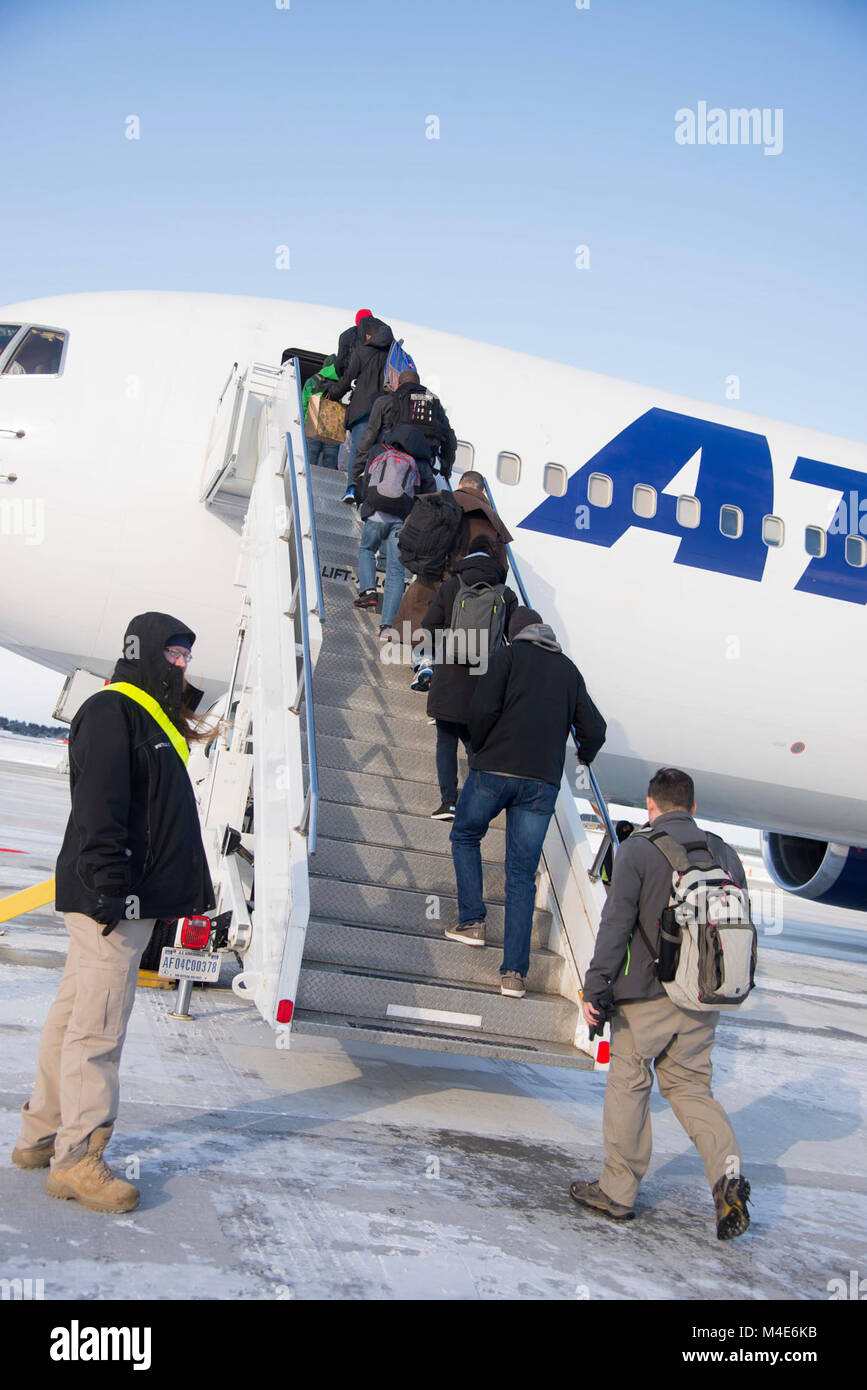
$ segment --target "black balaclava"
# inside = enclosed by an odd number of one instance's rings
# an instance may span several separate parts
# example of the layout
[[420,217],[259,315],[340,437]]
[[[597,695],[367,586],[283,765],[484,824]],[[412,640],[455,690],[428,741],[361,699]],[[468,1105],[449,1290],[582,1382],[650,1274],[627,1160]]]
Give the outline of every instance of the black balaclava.
[[[138,615],[131,620],[126,630],[123,647],[125,655],[116,663],[111,682],[126,682],[138,687],[154,698],[173,722],[180,717],[184,682],[184,671],[179,667],[171,664],[164,655],[164,649],[171,639],[182,638],[190,648],[195,641],[195,634],[176,618],[163,613],[148,612]],[[187,685],[188,703],[194,708],[202,693]]]

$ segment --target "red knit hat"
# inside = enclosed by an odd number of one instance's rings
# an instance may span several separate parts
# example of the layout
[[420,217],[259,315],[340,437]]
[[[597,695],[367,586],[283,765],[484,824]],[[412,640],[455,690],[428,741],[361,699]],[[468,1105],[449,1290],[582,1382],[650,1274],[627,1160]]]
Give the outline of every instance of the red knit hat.
[[362,319],[366,317],[372,317],[372,312],[368,309],[360,309],[355,316],[356,327]]

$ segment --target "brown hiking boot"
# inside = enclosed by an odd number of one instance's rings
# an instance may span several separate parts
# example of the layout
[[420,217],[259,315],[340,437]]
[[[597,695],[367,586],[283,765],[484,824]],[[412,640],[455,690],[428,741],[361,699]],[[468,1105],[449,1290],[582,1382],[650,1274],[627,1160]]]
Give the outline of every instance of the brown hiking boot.
[[74,1200],[87,1209],[107,1213],[120,1213],[134,1210],[139,1205],[140,1192],[134,1185],[118,1177],[104,1162],[102,1154],[113,1130],[110,1125],[95,1130],[90,1136],[86,1155],[73,1166],[50,1173],[46,1183],[46,1194],[57,1198]]
[[40,1169],[49,1166],[54,1153],[54,1139],[36,1146],[14,1148],[11,1155],[13,1163],[21,1169]]
[[635,1214],[634,1210],[611,1199],[601,1188],[597,1182],[574,1181],[570,1187],[570,1197],[580,1205],[588,1207],[615,1220],[622,1221],[634,1219]]
[[713,1186],[713,1195],[716,1207],[718,1239],[723,1240],[733,1239],[743,1234],[749,1228],[750,1220],[747,1204],[751,1190],[749,1182],[744,1177],[730,1178],[723,1176]]

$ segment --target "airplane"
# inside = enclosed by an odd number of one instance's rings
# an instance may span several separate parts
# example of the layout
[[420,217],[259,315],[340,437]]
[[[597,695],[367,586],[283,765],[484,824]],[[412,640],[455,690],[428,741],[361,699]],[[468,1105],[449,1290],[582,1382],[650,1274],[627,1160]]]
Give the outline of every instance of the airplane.
[[[442,398],[460,442],[456,471],[476,468],[488,479],[496,506],[515,537],[514,548],[530,597],[580,668],[608,723],[608,739],[594,766],[608,800],[641,805],[649,777],[661,764],[686,767],[696,779],[702,817],[760,828],[766,866],[776,885],[819,902],[858,908],[867,904],[867,806],[860,781],[864,774],[863,692],[867,686],[867,646],[856,637],[867,598],[867,448],[862,444],[406,323],[381,312],[419,364],[422,380]],[[318,362],[354,317],[350,311],[302,303],[211,294],[112,292],[64,295],[9,305],[0,310],[0,645],[65,674],[79,668],[109,676],[129,617],[148,608],[174,612],[198,632],[193,679],[213,698],[226,687],[236,633],[238,536],[201,503],[217,407],[236,363],[278,363],[290,343]]]

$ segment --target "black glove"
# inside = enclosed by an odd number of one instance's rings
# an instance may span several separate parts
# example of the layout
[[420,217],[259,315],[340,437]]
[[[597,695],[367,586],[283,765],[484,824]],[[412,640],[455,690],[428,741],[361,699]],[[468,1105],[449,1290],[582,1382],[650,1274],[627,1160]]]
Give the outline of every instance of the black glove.
[[601,997],[585,1000],[597,1011],[598,1017],[596,1022],[590,1025],[589,1032],[589,1038],[592,1042],[596,1036],[601,1037],[606,1023],[610,1020],[616,1010],[613,997],[613,986],[609,983],[606,992]]
[[121,920],[126,920],[127,898],[108,895],[100,893],[97,902],[97,906],[91,914],[94,920],[104,927],[103,935],[109,934]]

